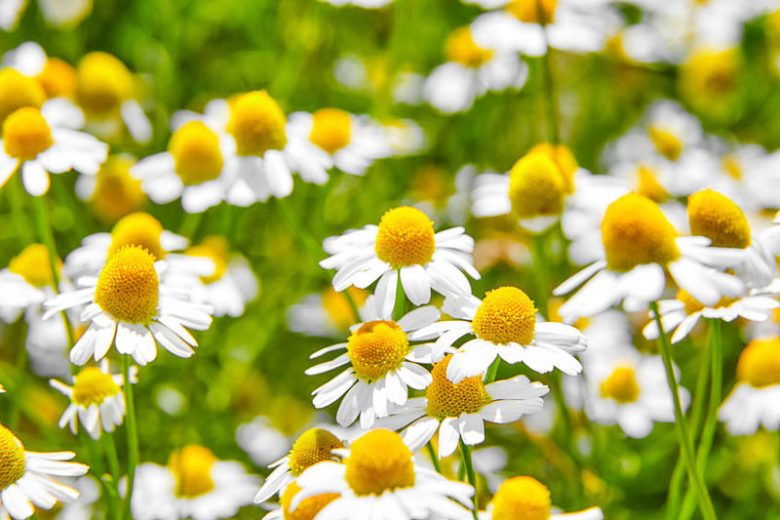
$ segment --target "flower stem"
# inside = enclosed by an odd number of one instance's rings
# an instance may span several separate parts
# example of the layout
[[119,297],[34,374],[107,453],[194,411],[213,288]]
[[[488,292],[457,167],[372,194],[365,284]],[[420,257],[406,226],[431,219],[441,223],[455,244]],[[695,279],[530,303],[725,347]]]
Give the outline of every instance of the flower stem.
[[497,376],[498,369],[501,361],[501,357],[496,357],[489,367],[485,376],[484,384],[488,384],[494,382]]
[[[104,432],[102,439],[103,449],[108,461],[110,476],[110,482],[104,482],[107,490],[109,502],[109,517],[119,519],[121,516],[121,503],[118,495],[117,486],[120,476],[120,470],[118,457],[116,447],[112,433]],[[109,479],[107,477],[104,481]]]
[[429,456],[436,471],[441,474],[441,469],[439,460],[431,442],[427,442],[426,446]]
[[474,488],[474,508],[472,512],[475,520],[479,517],[477,515],[478,509],[478,502],[476,480],[476,474],[473,467],[472,456],[470,447],[464,443],[461,438],[459,442],[460,444],[461,452],[467,480],[470,485]]
[[27,244],[34,241],[34,234],[29,226],[29,218],[25,211],[24,204],[26,196],[19,175],[14,174],[8,182],[6,189],[15,230],[23,243]]
[[348,303],[354,318],[354,323],[360,323],[361,319],[359,307],[356,302],[349,289],[349,288],[345,290],[344,289],[343,293]]
[[547,269],[548,265],[544,234],[533,234],[534,278],[536,285],[535,303],[538,311],[546,318],[548,318],[548,294],[549,286]]
[[545,52],[542,58],[542,64],[544,84],[544,89],[547,115],[548,137],[551,144],[556,145],[560,142],[560,133],[558,121],[557,97],[551,67],[551,49],[547,32],[547,26],[548,22],[542,4],[542,0],[536,0],[536,4],[537,14],[542,31],[545,45]]
[[396,293],[394,305],[392,315],[392,319],[397,322],[399,320],[403,317],[405,309],[405,295],[403,290],[403,286],[401,280],[400,268],[397,272]]
[[123,361],[123,376],[127,415],[126,422],[128,458],[127,467],[127,481],[124,507],[122,516],[124,519],[131,518],[130,512],[132,496],[134,487],[135,475],[139,457],[138,436],[134,400],[134,392],[133,385],[130,381],[130,356],[126,355],[122,355]]
[[659,331],[658,343],[665,368],[669,388],[672,393],[675,417],[675,422],[678,434],[678,440],[683,458],[688,472],[689,478],[699,498],[699,506],[704,520],[715,520],[717,517],[703,478],[698,470],[694,456],[691,438],[688,431],[679,393],[679,388],[674,369],[671,356],[671,348],[666,333],[663,328],[657,302],[651,302],[650,308]]

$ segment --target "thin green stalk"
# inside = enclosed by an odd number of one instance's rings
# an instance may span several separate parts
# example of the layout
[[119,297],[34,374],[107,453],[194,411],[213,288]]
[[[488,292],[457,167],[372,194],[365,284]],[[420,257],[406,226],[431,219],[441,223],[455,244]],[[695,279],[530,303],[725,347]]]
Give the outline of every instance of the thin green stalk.
[[122,355],[123,361],[123,372],[124,389],[126,404],[126,415],[127,447],[128,451],[127,474],[127,480],[125,500],[122,518],[126,519],[131,518],[130,509],[134,485],[136,468],[139,460],[138,434],[137,429],[134,399],[134,390],[133,385],[130,381],[130,356],[126,355]]
[[189,238],[194,239],[202,223],[204,212],[200,212],[198,213],[185,213],[185,214],[179,229],[179,234]]
[[471,450],[469,446],[464,443],[462,439],[459,440],[460,445],[463,465],[468,483],[474,488],[474,508],[472,512],[475,520],[477,519],[478,503],[476,476],[473,466]]
[[427,442],[426,446],[429,456],[436,471],[441,474],[441,469],[439,460],[437,455],[433,447],[431,442]]
[[396,293],[394,305],[392,315],[392,319],[395,321],[399,321],[404,314],[405,306],[405,296],[401,279],[400,269],[395,272],[397,272]]
[[350,289],[346,289],[343,293],[349,305],[354,318],[354,322],[357,323],[361,321],[360,311],[358,306],[355,300],[349,290]]
[[289,229],[304,248],[315,258],[322,256],[322,249],[318,243],[305,229],[300,222],[295,212],[291,210],[285,199],[276,199],[280,215]]
[[560,133],[558,121],[557,96],[551,68],[551,49],[547,32],[547,22],[541,0],[536,0],[537,15],[539,19],[542,30],[545,46],[545,52],[542,58],[542,63],[544,83],[544,90],[547,114],[548,132],[550,143],[555,145],[560,142]]
[[6,191],[14,225],[14,228],[18,234],[20,239],[25,245],[34,242],[34,234],[29,225],[28,215],[26,214],[24,206],[26,198],[19,174],[13,174],[6,187]]
[[489,367],[486,374],[485,378],[484,383],[487,384],[494,382],[497,376],[498,369],[500,365],[501,359],[500,357],[496,357]]
[[671,354],[671,348],[667,335],[663,328],[657,303],[652,301],[650,308],[657,326],[659,334],[658,341],[659,347],[666,371],[667,380],[673,399],[676,425],[680,450],[684,459],[690,480],[699,498],[699,506],[704,520],[716,520],[717,517],[706,486],[696,464],[691,438],[689,434],[679,394],[679,388],[674,369]]
[[533,234],[534,278],[536,286],[535,302],[538,310],[546,319],[548,316],[548,297],[549,285],[547,268],[548,266],[545,244],[545,234]]

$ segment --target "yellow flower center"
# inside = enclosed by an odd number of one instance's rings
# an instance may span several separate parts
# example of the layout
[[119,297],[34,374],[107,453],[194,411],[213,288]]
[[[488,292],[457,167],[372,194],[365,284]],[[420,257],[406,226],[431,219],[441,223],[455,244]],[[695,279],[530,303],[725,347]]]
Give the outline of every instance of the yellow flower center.
[[380,495],[386,491],[411,487],[415,484],[415,473],[412,452],[404,443],[400,435],[394,432],[383,429],[376,429],[364,434],[351,445],[350,454],[346,461],[346,472],[345,477],[348,484],[357,495]]
[[567,188],[566,181],[560,169],[549,154],[536,152],[527,154],[515,163],[510,171],[509,196],[513,210],[518,217],[523,219],[544,216],[559,216],[563,211]]
[[69,63],[57,58],[48,58],[44,65],[44,67],[37,77],[46,94],[49,98],[62,97],[72,98],[75,94],[77,81],[76,71]]
[[555,163],[563,177],[566,188],[566,193],[570,194],[575,191],[574,178],[575,174],[579,168],[577,161],[570,149],[564,145],[553,145],[549,143],[539,143],[530,149],[528,154],[535,154],[539,153],[544,154],[550,158]]
[[743,169],[738,159],[733,155],[727,155],[721,160],[722,167],[729,176],[733,179],[738,181],[742,179],[744,175]]
[[188,445],[170,455],[168,466],[176,479],[176,488],[175,493],[177,497],[188,498],[194,498],[207,494],[215,489],[215,484],[212,475],[212,469],[217,460],[213,453],[207,448],[199,445]]
[[40,108],[46,100],[46,94],[40,84],[33,78],[24,75],[12,68],[7,67],[0,70],[0,122],[5,120],[9,115],[21,108],[26,107]]
[[347,351],[349,358],[357,376],[368,381],[374,381],[384,376],[390,371],[399,368],[409,351],[409,345],[407,335],[396,322],[379,320],[365,323],[351,334],[348,340]]
[[87,367],[79,372],[75,377],[73,389],[73,402],[78,405],[85,407],[102,404],[107,398],[116,396],[120,392],[120,388],[116,383],[111,375],[104,372],[99,367]]
[[185,185],[195,185],[218,178],[222,170],[224,163],[218,135],[201,121],[191,121],[184,124],[173,133],[169,143],[169,151],[173,157],[175,171]]
[[737,366],[737,379],[756,388],[761,388],[780,384],[780,338],[774,338],[753,339],[745,348],[741,354]]
[[657,203],[661,202],[669,198],[669,193],[659,181],[657,173],[653,168],[645,165],[638,165],[636,172],[636,193],[644,196]]
[[486,293],[485,297],[476,312],[472,322],[472,328],[478,338],[498,344],[517,343],[521,345],[528,345],[533,341],[536,322],[536,309],[532,300],[521,290],[515,287],[501,287]]
[[159,221],[147,213],[137,212],[126,216],[116,223],[112,231],[112,241],[108,251],[108,257],[112,256],[121,249],[127,246],[138,246],[143,248],[151,254],[156,259],[163,259],[166,253],[161,244],[161,236],[163,232],[163,227]]
[[475,42],[473,35],[469,27],[461,27],[448,36],[445,46],[445,53],[447,61],[459,63],[466,67],[477,68],[481,66],[492,59],[494,55],[494,51],[480,46]]
[[26,463],[24,447],[20,440],[8,429],[2,424],[0,424],[0,492],[19,480],[25,473]]
[[600,384],[600,393],[601,397],[614,400],[619,403],[623,404],[635,402],[639,398],[640,390],[636,377],[635,370],[629,366],[619,366],[605,379]]
[[95,291],[94,301],[104,311],[111,315],[115,319],[122,322],[141,324],[146,323],[156,316],[159,297],[159,279],[154,266],[154,256],[140,246],[126,246],[115,253],[109,258],[100,274]]
[[464,413],[470,414],[479,412],[491,399],[480,376],[476,376],[464,379],[458,383],[452,383],[446,376],[447,368],[453,355],[448,355],[432,367],[432,382],[426,390],[427,406],[427,414],[440,420],[449,417],[458,417]]
[[608,268],[619,271],[628,271],[639,265],[653,263],[664,265],[680,257],[680,253],[676,243],[677,232],[656,203],[641,195],[632,193],[622,196],[609,205],[601,225],[602,237]]
[[492,520],[549,520],[551,512],[551,499],[549,489],[543,484],[530,476],[519,476],[505,480],[498,489],[493,500]]
[[334,108],[324,108],[317,111],[312,114],[312,126],[309,138],[311,142],[326,151],[332,154],[345,147],[350,143],[352,128],[351,116],[348,112]]
[[287,142],[286,129],[286,116],[277,103],[265,90],[247,93],[240,96],[232,103],[228,131],[235,137],[238,155],[261,155],[270,150],[280,150],[284,148]]
[[749,223],[742,209],[730,199],[724,195],[711,189],[705,189],[691,195],[688,199],[688,212],[690,228],[693,235],[704,236],[710,239],[715,247],[737,248],[743,249],[751,245],[751,232]]
[[82,108],[88,113],[100,116],[109,115],[119,110],[121,103],[132,97],[134,88],[132,75],[125,65],[117,58],[104,52],[91,52],[83,57],[78,66],[76,92],[78,101]]
[[[329,318],[338,330],[348,330],[351,325],[355,322],[355,317],[351,306],[347,297],[344,293],[335,291],[330,287],[322,294],[322,304]],[[350,286],[347,291],[358,308],[362,307],[367,297],[367,292]]]
[[[512,0],[506,7],[507,11],[521,21],[528,23],[539,23],[548,24],[553,22],[557,5],[557,0]],[[540,20],[540,13],[542,16]]]
[[[43,287],[53,285],[53,279],[50,259],[48,249],[42,244],[35,243],[28,246],[20,253],[11,259],[9,263],[8,270],[21,276],[30,284],[36,287]],[[57,258],[57,270],[61,269],[62,262]]]
[[671,161],[676,161],[680,156],[683,150],[683,144],[681,140],[676,134],[662,126],[657,125],[653,125],[648,129],[648,133],[652,142],[660,154]]
[[322,509],[341,495],[336,493],[326,493],[309,497],[301,501],[294,511],[290,511],[291,504],[294,498],[301,489],[295,481],[287,486],[281,498],[280,503],[283,513],[282,520],[313,520]]
[[146,198],[141,186],[141,182],[130,174],[129,170],[133,166],[134,161],[125,156],[119,155],[110,156],[98,172],[94,190],[90,198],[89,202],[96,216],[103,221],[113,222],[139,209],[145,204]]
[[424,265],[431,261],[435,250],[434,224],[428,216],[418,209],[406,206],[402,206],[388,211],[382,216],[378,229],[375,245],[375,250],[378,258],[388,263],[395,268],[399,268],[412,265]]
[[704,102],[715,101],[723,102],[722,97],[729,94],[735,89],[740,72],[739,50],[735,49],[713,49],[705,48],[692,52],[681,68],[680,75],[681,87],[692,101]]
[[10,114],[3,123],[3,143],[5,152],[10,156],[23,161],[35,159],[40,153],[48,149],[54,142],[49,125],[37,107],[24,107]]
[[336,460],[336,456],[332,454],[332,450],[345,447],[342,441],[329,431],[318,428],[311,428],[300,435],[293,445],[288,457],[288,464],[291,474],[297,477],[307,468],[319,462],[331,460]]
[[214,272],[208,276],[201,277],[201,281],[205,284],[211,284],[223,278],[227,271],[230,250],[226,239],[217,235],[205,238],[200,244],[188,248],[186,254],[193,256],[207,258],[211,260],[215,266]]

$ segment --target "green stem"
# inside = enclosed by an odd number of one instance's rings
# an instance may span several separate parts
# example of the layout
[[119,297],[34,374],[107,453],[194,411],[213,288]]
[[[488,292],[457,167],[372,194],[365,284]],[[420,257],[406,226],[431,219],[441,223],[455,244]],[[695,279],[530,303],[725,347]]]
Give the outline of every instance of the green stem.
[[536,0],[537,15],[539,19],[542,30],[545,46],[545,52],[542,58],[542,62],[546,108],[547,112],[548,132],[550,143],[556,146],[560,141],[560,133],[558,120],[557,97],[551,67],[551,56],[552,50],[550,46],[547,31],[547,22],[542,4],[542,0]]
[[396,271],[397,273],[396,292],[394,306],[392,314],[392,319],[397,322],[399,320],[403,317],[405,308],[405,296],[401,279],[400,269]]
[[468,483],[474,488],[474,508],[472,512],[475,520],[479,517],[477,516],[478,506],[478,501],[476,479],[476,474],[473,467],[471,449],[460,439],[459,441],[461,450],[463,465]]
[[497,376],[498,369],[500,365],[501,359],[500,357],[496,357],[489,367],[485,376],[484,384],[488,384],[494,382]]
[[290,209],[285,199],[275,199],[281,216],[285,223],[289,229],[304,248],[315,258],[322,256],[322,249],[316,240],[307,232],[298,219],[296,213]]
[[125,519],[131,518],[130,511],[135,478],[135,473],[139,458],[138,436],[134,400],[134,392],[133,385],[130,381],[130,356],[126,355],[122,355],[123,361],[123,379],[124,383],[123,387],[126,401],[126,424],[128,457],[126,494],[122,517]]
[[439,460],[437,455],[433,447],[431,442],[427,442],[426,446],[429,456],[436,471],[441,474],[441,469]]
[[343,293],[348,303],[353,314],[355,323],[360,323],[361,319],[359,307],[355,300],[350,292],[349,287],[347,290],[343,291]]
[[200,228],[203,218],[204,212],[200,212],[198,213],[185,213],[179,229],[179,234],[194,240],[195,236]]
[[717,520],[716,514],[703,478],[698,470],[694,456],[691,438],[689,434],[679,394],[679,388],[674,369],[671,354],[671,347],[667,336],[663,328],[657,302],[651,302],[650,308],[657,326],[659,335],[658,340],[659,347],[665,368],[669,388],[672,393],[675,417],[675,423],[677,428],[680,450],[684,459],[690,480],[699,498],[699,506],[704,520]]
[[119,519],[122,510],[121,506],[121,502],[119,498],[117,485],[121,476],[117,451],[113,436],[113,433],[104,432],[102,439],[103,449],[108,462],[110,476],[103,480],[110,480],[105,485],[108,496],[108,504],[109,518]]
[[547,267],[548,268],[544,234],[533,234],[533,251],[535,274],[534,278],[536,282],[536,303],[538,310],[545,318],[548,317],[548,293],[549,287]]
[[23,243],[28,244],[34,242],[34,234],[29,226],[29,217],[26,213],[24,205],[26,197],[19,175],[13,173],[13,177],[8,182],[6,189],[10,208],[15,229]]

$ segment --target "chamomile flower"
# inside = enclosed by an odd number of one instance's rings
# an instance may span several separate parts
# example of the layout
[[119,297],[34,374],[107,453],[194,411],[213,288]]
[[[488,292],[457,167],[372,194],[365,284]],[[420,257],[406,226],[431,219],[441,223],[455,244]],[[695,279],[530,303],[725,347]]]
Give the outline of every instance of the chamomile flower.
[[416,464],[412,451],[395,432],[377,428],[366,433],[354,441],[348,450],[343,450],[344,463],[327,461],[311,466],[295,482],[302,489],[293,497],[290,509],[293,513],[306,498],[329,493],[340,495],[324,507],[316,517],[322,520],[346,520],[354,517],[357,510],[365,520],[379,520],[390,516],[402,520],[437,518],[446,518],[452,520],[467,520],[472,518],[470,498],[474,492],[473,488],[461,482],[449,481],[434,471]]
[[680,67],[678,77],[679,90],[683,98],[701,111],[712,113],[719,116],[728,112],[735,100],[741,78],[743,77],[741,51],[738,45],[716,45],[702,44],[691,50]]
[[236,442],[249,456],[256,465],[265,466],[277,460],[283,455],[289,452],[291,443],[286,434],[273,426],[269,417],[260,415],[251,421],[240,425],[236,431]]
[[207,447],[199,445],[188,445],[171,454],[167,466],[148,463],[138,466],[131,505],[133,518],[140,520],[174,520],[190,518],[194,520],[211,520],[235,518],[240,508],[250,504],[259,484],[258,479],[247,473],[239,462],[219,460]]
[[337,422],[344,427],[351,425],[359,416],[362,429],[370,428],[375,419],[387,416],[389,404],[404,405],[408,398],[409,388],[423,390],[431,382],[431,375],[416,361],[427,361],[430,353],[430,345],[410,346],[409,333],[431,325],[440,317],[439,311],[432,306],[418,308],[408,313],[396,322],[390,318],[390,314],[369,316],[370,320],[353,327],[347,342],[333,345],[315,352],[311,357],[316,358],[333,351],[347,350],[334,359],[311,367],[306,371],[307,375],[321,374],[346,365],[346,369],[313,392],[313,403],[316,408],[323,408],[342,398],[337,413]]
[[59,482],[55,477],[76,477],[86,474],[88,466],[68,461],[76,455],[71,452],[61,452],[43,453],[27,451],[19,438],[4,425],[0,424],[0,499],[0,516],[5,518],[9,516],[15,520],[27,519],[35,514],[34,506],[46,510],[51,509],[58,502],[73,502],[80,496],[77,491]]
[[[390,156],[391,151],[383,128],[367,116],[355,115],[337,108],[322,108],[312,113],[298,112],[291,114],[287,127],[289,134],[298,136],[300,140],[308,140],[330,157],[334,166],[343,172],[354,175],[362,175],[375,160]],[[324,183],[327,179],[327,177],[311,181],[317,183]]]
[[530,476],[517,476],[505,480],[498,489],[486,511],[479,514],[479,520],[513,520],[517,519],[532,520],[603,520],[604,514],[600,508],[594,507],[577,512],[569,513],[555,513],[551,504],[550,490],[541,482]]
[[[79,421],[93,439],[98,440],[103,432],[113,432],[123,421],[125,413],[125,402],[122,388],[125,384],[122,375],[115,375],[110,372],[108,361],[104,359],[99,366],[89,366],[84,368],[73,377],[73,387],[54,379],[50,380],[51,386],[70,399],[71,403],[63,414],[59,423],[60,429],[69,426],[72,434],[77,435]],[[132,374],[130,384],[136,383]]]
[[[28,312],[37,308],[48,298],[54,296],[53,286],[54,278],[48,250],[45,245],[38,243],[29,245],[10,260],[8,267],[0,271],[0,291],[5,295],[0,305],[0,318],[9,323],[17,320],[22,311]],[[57,259],[57,268],[61,270],[62,262]]]
[[113,223],[130,214],[139,211],[146,205],[147,197],[142,188],[141,182],[130,174],[130,170],[136,162],[129,156],[122,154],[109,156],[95,176],[80,175],[76,184],[76,192],[80,199],[87,203],[95,216],[103,223]]
[[457,319],[439,322],[411,334],[412,339],[421,340],[435,339],[431,358],[436,361],[453,348],[454,343],[465,336],[474,336],[457,348],[447,367],[447,376],[451,382],[459,383],[466,378],[484,374],[496,359],[501,359],[510,364],[522,363],[538,373],[547,373],[556,368],[569,375],[577,375],[582,369],[580,362],[572,355],[586,350],[587,341],[583,334],[574,327],[560,323],[539,321],[534,303],[520,288],[507,286],[488,291],[483,300],[470,296],[445,299],[443,312]]
[[386,211],[378,226],[369,225],[359,230],[351,230],[338,237],[331,237],[325,241],[324,248],[330,257],[320,262],[320,266],[326,269],[337,269],[333,282],[335,291],[342,291],[351,286],[365,289],[378,280],[375,292],[377,314],[383,316],[390,313],[394,304],[399,277],[404,294],[415,305],[423,305],[430,301],[431,289],[443,295],[469,294],[471,290],[468,280],[461,270],[477,280],[481,277],[470,261],[474,243],[472,238],[465,234],[462,226],[435,233],[434,224],[422,211],[408,206],[403,206]]
[[35,196],[43,195],[48,191],[50,183],[50,174],[61,174],[73,169],[87,175],[95,175],[107,157],[109,147],[92,136],[69,128],[58,126],[56,117],[35,107],[28,106],[19,109],[9,115],[3,122],[2,151],[0,151],[0,186],[4,185],[13,173],[20,170],[24,186],[27,192]]
[[46,302],[47,315],[82,305],[86,306],[81,314],[81,320],[89,323],[89,327],[70,352],[70,359],[74,364],[83,365],[92,357],[97,361],[105,357],[112,344],[122,354],[132,355],[137,363],[142,366],[156,359],[158,343],[175,355],[186,358],[193,355],[197,342],[187,329],[204,330],[211,324],[210,307],[188,301],[186,287],[170,288],[157,270],[165,270],[165,264],[155,264],[155,257],[141,246],[129,245],[119,249],[107,260],[98,277],[82,277],[77,283],[82,287],[74,291],[61,294]]
[[351,298],[358,310],[358,318],[362,321],[368,321],[369,310],[366,306],[369,298],[367,291],[351,287],[342,292],[336,292],[331,286],[321,292],[306,295],[302,301],[290,307],[287,314],[287,322],[290,330],[302,334],[319,337],[339,337],[348,332],[355,321],[355,316],[349,299]]
[[449,355],[434,365],[432,372],[432,381],[426,389],[425,397],[410,399],[404,406],[392,406],[389,418],[380,421],[380,425],[396,429],[405,428],[404,435],[405,442],[415,451],[429,442],[438,430],[438,458],[447,457],[456,450],[459,440],[470,446],[479,445],[485,441],[485,422],[504,424],[515,422],[525,415],[541,411],[543,406],[542,396],[548,392],[548,388],[540,383],[532,382],[525,376],[484,384],[481,376],[468,377],[455,384],[447,378],[447,369],[453,358]]
[[[38,2],[41,13],[48,23],[60,27],[70,27],[78,24],[92,12],[93,0],[39,0]],[[7,31],[13,30],[29,4],[29,0],[10,0],[0,3],[0,28]]]
[[287,487],[309,467],[320,462],[341,459],[332,451],[344,448],[342,440],[328,430],[320,428],[311,428],[300,435],[293,445],[288,455],[275,462],[270,466],[273,470],[260,489],[254,499],[256,503],[264,503],[276,494],[282,495]]
[[637,308],[644,307],[650,302],[660,299],[666,284],[665,270],[668,270],[677,285],[705,305],[714,305],[724,296],[734,297],[744,293],[745,287],[739,279],[708,266],[728,267],[740,263],[743,257],[742,251],[709,247],[709,239],[701,237],[681,237],[656,204],[646,197],[632,193],[620,197],[609,205],[601,224],[601,231],[604,256],[570,278],[555,289],[554,294],[558,296],[569,293],[580,285],[586,284],[559,309],[564,321],[573,321],[580,317],[595,315],[624,300]]
[[10,67],[27,77],[33,78],[40,84],[47,99],[40,108],[45,112],[56,106],[59,113],[58,124],[76,129],[83,127],[85,120],[83,112],[71,102],[75,99],[76,81],[76,73],[74,68],[64,60],[48,56],[43,48],[35,42],[27,41],[3,55],[3,65]]
[[762,426],[769,431],[780,430],[780,409],[777,405],[780,394],[780,340],[775,336],[752,340],[741,353],[737,366],[737,383],[720,408],[719,419],[724,422],[727,429],[732,435],[749,435],[754,433]]

